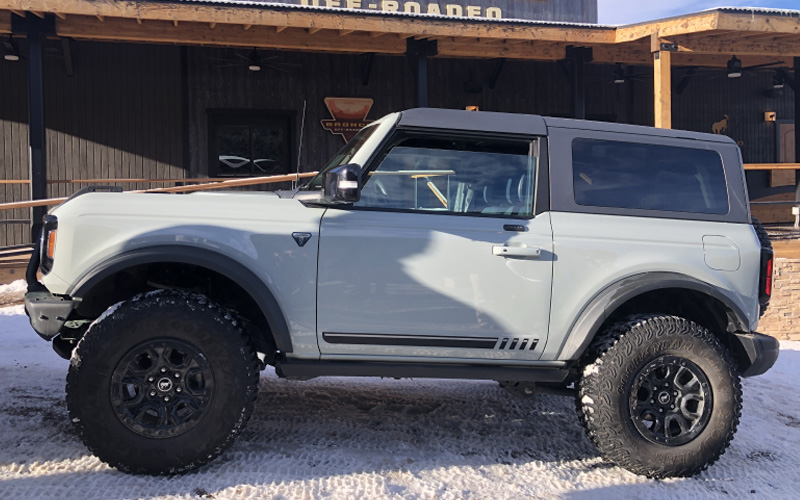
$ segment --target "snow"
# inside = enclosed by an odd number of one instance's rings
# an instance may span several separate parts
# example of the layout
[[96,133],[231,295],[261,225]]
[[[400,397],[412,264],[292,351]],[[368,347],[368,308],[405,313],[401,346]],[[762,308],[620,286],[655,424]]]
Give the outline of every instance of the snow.
[[368,499],[517,499],[521,498],[618,499],[795,498],[800,487],[800,395],[796,389],[800,368],[800,342],[784,342],[777,366],[763,376],[744,380],[744,411],[737,435],[719,462],[695,478],[658,481],[640,477],[603,461],[582,433],[571,398],[543,396],[527,399],[513,398],[492,382],[325,378],[304,382],[280,380],[271,372],[263,373],[254,416],[236,443],[220,457],[197,472],[175,477],[130,476],[111,469],[90,454],[75,435],[66,412],[63,383],[69,362],[58,357],[31,329],[21,306],[0,309],[0,422],[0,498],[128,498],[183,499],[193,498]]

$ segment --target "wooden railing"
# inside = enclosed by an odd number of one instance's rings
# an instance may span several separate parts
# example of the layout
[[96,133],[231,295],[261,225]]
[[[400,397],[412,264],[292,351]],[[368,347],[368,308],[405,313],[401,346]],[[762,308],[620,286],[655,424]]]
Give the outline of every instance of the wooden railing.
[[[102,179],[80,180],[47,181],[51,183],[100,184],[135,183],[192,183],[192,185],[129,191],[139,193],[183,193],[206,190],[220,189],[295,181],[305,178],[313,177],[317,172],[306,173],[236,179],[220,179],[216,178],[198,179]],[[25,208],[57,205],[66,201],[67,197],[17,202],[4,203],[0,204],[0,211]],[[26,181],[0,181],[0,184],[23,183],[30,182]]]

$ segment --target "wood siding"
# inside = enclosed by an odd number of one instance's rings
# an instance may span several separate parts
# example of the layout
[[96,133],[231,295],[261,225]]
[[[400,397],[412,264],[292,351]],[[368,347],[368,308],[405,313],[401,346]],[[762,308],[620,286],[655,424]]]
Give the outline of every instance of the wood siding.
[[[291,120],[291,171],[297,169],[298,149],[302,146],[301,172],[317,170],[344,144],[342,138],[323,129],[319,121],[331,118],[323,101],[327,97],[363,97],[375,100],[368,119],[416,106],[416,83],[411,66],[404,56],[376,56],[367,86],[363,84],[366,56],[260,50],[262,71],[250,72],[244,59],[249,50],[82,42],[72,42],[74,76],[66,76],[61,41],[51,40],[46,44],[45,77],[48,170],[50,180],[102,178],[166,178],[205,177],[215,172],[209,170],[209,115],[217,110],[287,113]],[[460,109],[474,104],[484,111],[524,112],[555,116],[570,116],[572,104],[568,77],[557,63],[506,60],[494,89],[488,88],[497,61],[433,58],[429,67],[429,106]],[[740,142],[745,162],[776,162],[776,124],[763,121],[764,111],[775,111],[779,120],[793,119],[793,92],[787,87],[779,94],[768,95],[773,72],[746,73],[741,79],[728,79],[722,70],[715,73],[698,72],[682,93],[673,97],[673,127],[711,133],[713,124],[728,115],[727,134]],[[586,67],[586,109],[588,118],[646,125],[653,124],[653,88],[652,67],[628,68],[634,78],[623,84],[613,84],[614,65],[590,64]],[[0,61],[0,179],[28,179],[26,67],[24,61],[17,63]],[[792,191],[792,187],[769,188],[769,172],[747,172],[752,199]],[[23,225],[1,224],[0,247],[26,242],[28,229]],[[27,184],[0,186],[0,202],[28,199]],[[80,188],[82,184],[50,184],[49,196],[66,196]],[[26,219],[27,210],[0,213],[5,219]],[[679,84],[686,70],[673,70],[673,89]],[[304,102],[306,106],[305,125],[301,128]]]
[[[70,42],[74,76],[67,76],[61,41],[48,40],[45,54],[45,107],[47,172],[49,180],[66,180],[132,178],[163,179],[184,178],[181,91],[180,47],[170,46]],[[28,179],[27,137],[27,70],[24,60],[17,63],[0,62],[0,136],[3,140],[4,152],[0,154],[3,165],[0,175],[4,179]],[[28,226],[0,223],[0,247],[29,242]],[[13,185],[0,188],[0,202],[29,200],[29,185]],[[68,196],[87,184],[50,183],[48,187],[48,197]],[[0,217],[8,219],[30,218],[28,210],[0,211]],[[124,184],[125,189],[167,186],[162,183],[149,184]]]
[[[27,68],[25,64],[20,62],[10,62],[0,58],[0,180],[28,180],[29,172],[28,143],[28,129]],[[30,220],[30,212],[27,208],[0,212],[0,249],[4,246],[25,243],[29,240],[29,224],[5,222],[13,220]],[[0,201],[22,201],[30,198],[30,188],[28,184],[0,184]]]

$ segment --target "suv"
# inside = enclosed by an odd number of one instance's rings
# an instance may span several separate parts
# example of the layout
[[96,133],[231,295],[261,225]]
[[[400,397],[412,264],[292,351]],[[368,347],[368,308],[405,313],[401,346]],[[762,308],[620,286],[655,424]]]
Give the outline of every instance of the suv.
[[778,342],[754,331],[771,293],[772,252],[767,236],[751,219],[739,148],[728,138],[714,135],[516,114],[414,108],[386,116],[366,127],[306,185],[289,192],[174,194],[87,193],[72,198],[45,217],[43,234],[29,266],[26,306],[33,328],[70,362],[66,391],[69,414],[86,446],[104,462],[131,473],[170,474],[194,469],[218,456],[241,432],[253,409],[261,370],[271,364],[280,378],[303,379],[324,376],[429,377],[496,380],[518,395],[542,392],[572,395],[589,438],[606,458],[629,470],[652,477],[692,476],[723,454],[736,429],[742,405],[740,378],[764,373],[778,358]]

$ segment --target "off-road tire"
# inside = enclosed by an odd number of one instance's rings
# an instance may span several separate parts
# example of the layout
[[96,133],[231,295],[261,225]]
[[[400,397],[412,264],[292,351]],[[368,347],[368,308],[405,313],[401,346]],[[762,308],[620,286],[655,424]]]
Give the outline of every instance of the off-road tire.
[[[203,295],[175,292],[157,291],[138,296],[113,306],[93,323],[78,344],[71,358],[66,385],[68,412],[82,441],[100,460],[124,472],[155,475],[185,472],[206,464],[232,444],[249,419],[257,394],[259,367],[254,349],[233,316]],[[144,398],[153,393],[163,400],[165,395],[172,395],[172,407],[163,402],[163,414],[171,416],[181,411],[186,421],[180,424],[162,419],[149,427],[137,427],[140,423],[126,416],[118,394],[128,390]],[[157,381],[159,390],[169,386],[172,392],[158,392],[152,385],[148,388],[138,387],[150,379],[148,375],[134,384],[119,381],[134,358],[136,371],[146,364],[150,373],[171,364],[187,366],[185,389],[176,381],[174,385],[166,378],[181,377],[179,370],[165,372],[165,379]],[[197,405],[201,410],[186,409],[190,394],[195,391],[203,397]],[[181,349],[162,346],[183,346],[193,355],[174,354]],[[164,360],[171,351],[176,358]],[[138,355],[140,351],[155,355]],[[178,401],[182,406],[175,410]]]
[[[605,458],[628,470],[651,478],[686,477],[699,473],[717,460],[724,452],[734,435],[741,413],[741,385],[736,366],[729,353],[708,330],[684,318],[666,315],[642,315],[629,318],[608,328],[596,341],[591,356],[584,361],[576,402],[579,417],[589,438]],[[700,370],[707,381],[710,412],[704,425],[696,427],[696,435],[684,444],[668,444],[655,442],[638,429],[633,417],[638,396],[631,397],[632,390],[646,377],[645,369],[659,364],[663,360],[683,362]]]

